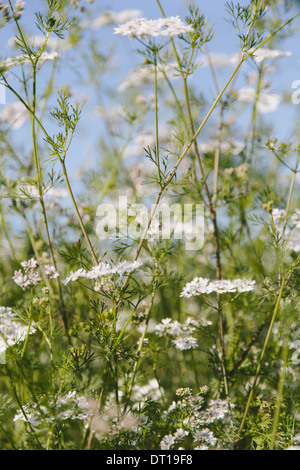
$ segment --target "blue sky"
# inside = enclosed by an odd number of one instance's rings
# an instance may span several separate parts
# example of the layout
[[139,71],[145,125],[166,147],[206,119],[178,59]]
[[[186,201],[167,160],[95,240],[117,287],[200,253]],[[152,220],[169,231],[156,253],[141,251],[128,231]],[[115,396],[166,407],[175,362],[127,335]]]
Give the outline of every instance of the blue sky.
[[[72,160],[68,162],[70,171],[73,176],[81,166],[86,168],[93,165],[93,154],[97,139],[97,133],[101,128],[101,122],[92,116],[92,110],[94,106],[94,95],[88,86],[82,86],[78,78],[83,71],[82,64],[76,62],[76,51],[67,56],[72,58],[73,62],[71,68],[63,59],[59,67],[59,74],[55,82],[57,88],[67,83],[71,83],[79,97],[83,96],[87,100],[74,144],[71,148]],[[200,10],[208,19],[213,26],[215,37],[209,45],[209,51],[232,54],[239,51],[239,45],[235,30],[225,19],[226,13],[224,0],[214,0],[210,2],[199,0],[196,3]],[[113,75],[107,77],[110,83],[118,84],[130,69],[140,63],[140,58],[134,51],[136,44],[126,37],[120,37],[113,34],[113,26],[99,28],[92,33],[99,43],[99,50],[106,50],[112,42],[116,44],[118,60],[118,67]],[[291,39],[287,39],[280,44],[280,48],[292,52],[292,57],[279,59],[280,71],[270,76],[270,90],[277,93],[292,93],[291,85],[294,80],[300,80],[300,72],[299,29],[298,34]],[[155,0],[144,2],[136,0],[114,0],[109,2],[95,1],[92,6],[94,13],[93,19],[102,11],[111,10],[117,12],[127,9],[140,9],[144,17],[151,19],[161,17],[159,9]],[[291,130],[295,125],[300,105],[296,106],[290,103],[281,104],[276,112],[266,115],[266,119],[275,125],[276,132],[281,140],[290,138]],[[206,95],[213,102],[215,94],[209,70],[204,68],[197,72],[194,82]],[[34,34],[39,34],[33,27],[33,13],[41,8],[42,2],[34,0],[27,2],[25,13],[21,23],[24,29]],[[180,0],[162,0],[162,4],[167,16],[174,16],[178,15],[182,17],[186,15],[188,2]],[[1,54],[4,58],[10,56],[11,52],[6,44],[8,39],[13,35],[14,27],[0,29],[0,39],[3,45]],[[220,88],[225,82],[231,71],[230,67],[217,71]],[[246,74],[256,69],[252,63],[247,63],[243,69],[239,78],[242,82]],[[25,128],[17,133],[17,140],[25,139]],[[45,77],[49,74],[50,67],[47,63],[43,72]],[[13,96],[7,95],[7,102],[13,101]],[[43,86],[43,74],[39,83]],[[297,12],[293,9],[291,16]],[[241,4],[248,3],[241,0]],[[299,24],[299,19],[295,21]]]

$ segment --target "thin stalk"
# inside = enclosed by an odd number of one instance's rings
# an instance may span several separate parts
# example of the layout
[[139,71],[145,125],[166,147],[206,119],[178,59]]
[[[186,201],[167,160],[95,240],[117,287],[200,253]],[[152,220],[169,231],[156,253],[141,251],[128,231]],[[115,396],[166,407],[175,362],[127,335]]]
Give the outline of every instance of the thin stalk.
[[[150,226],[158,205],[165,190],[171,182],[179,166],[186,155],[194,143],[200,133],[213,112],[229,85],[241,66],[245,59],[241,59],[241,60],[234,70],[208,112],[202,122],[185,148],[179,157],[173,168],[165,180],[160,187],[154,203],[152,206],[145,228],[133,259],[135,262],[138,258],[147,235]],[[129,279],[129,274],[122,285],[123,291],[127,284]],[[217,253],[217,268],[220,271],[220,258]],[[215,223],[214,228],[215,234],[217,229],[217,228]],[[219,253],[219,249],[215,250]]]
[[147,313],[145,325],[142,335],[140,339],[137,355],[138,357],[134,365],[133,371],[132,373],[130,382],[123,411],[123,414],[125,414],[128,407],[135,379],[142,360],[141,355],[141,354],[148,329],[148,327],[150,318],[150,314],[152,309],[155,295],[155,285],[151,296],[150,304],[148,308]]
[[[33,75],[32,98],[32,114],[31,121],[32,133],[33,151],[39,195],[39,199],[47,242],[51,260],[54,268],[57,270],[57,266],[52,244],[49,229],[43,195],[43,188],[42,173],[38,151],[37,140],[36,136],[35,119],[32,117],[36,115],[36,72],[37,60],[33,65]],[[57,278],[56,281],[60,302],[60,311],[64,325],[65,331],[68,331],[68,322],[65,311],[63,299],[61,286],[59,278]]]
[[12,243],[7,231],[7,230],[3,213],[2,208],[2,204],[0,207],[0,220],[2,229],[5,237],[8,243],[11,253],[12,256],[15,262],[18,262],[16,255],[15,250]]
[[283,396],[283,393],[286,375],[289,349],[288,338],[288,330],[287,323],[285,323],[284,334],[285,334],[283,347],[282,352],[282,366],[278,385],[277,394],[273,424],[272,429],[272,435],[271,439],[270,450],[274,450],[276,443],[276,436],[279,422],[281,405]]
[[162,72],[165,79],[169,87],[175,101],[176,105],[177,108],[183,123],[185,127],[185,130],[188,131],[187,123],[186,122],[186,118],[183,110],[183,106],[182,106],[174,88],[172,84],[165,71],[164,69]]
[[[105,368],[103,380],[99,395],[97,407],[99,410],[101,409],[104,392],[108,378],[109,373],[110,369],[110,364],[109,360],[106,364],[106,368]],[[87,445],[87,450],[90,450],[93,442],[94,437],[94,433],[91,429]],[[90,424],[91,424],[92,419],[91,417]]]
[[293,190],[294,188],[296,177],[298,170],[299,161],[300,157],[300,150],[298,150],[297,155],[297,161],[295,167],[292,171],[292,175],[290,184],[286,207],[286,216],[284,222],[283,229],[283,233],[284,235],[285,231],[287,223],[288,215],[290,208]]
[[161,185],[160,159],[159,152],[159,131],[158,127],[159,123],[158,114],[158,88],[157,67],[157,52],[156,48],[153,52],[154,56],[154,90],[155,100],[154,104],[155,108],[155,157],[158,173],[159,184]]
[[223,123],[223,116],[224,108],[221,104],[220,110],[219,123],[217,137],[217,145],[215,150],[214,169],[213,191],[213,202],[216,210],[217,195],[218,191],[218,184],[219,166],[220,160],[221,146],[221,142]]
[[85,238],[91,254],[95,265],[97,266],[99,263],[98,264],[98,259],[97,257],[86,230],[80,213],[71,187],[67,171],[64,160],[62,159],[61,158],[61,163],[64,176],[67,187],[74,207],[80,226]]
[[35,239],[34,238],[31,227],[24,213],[22,215],[26,225],[27,231],[33,251],[34,251],[35,257],[37,260],[42,273],[43,278],[48,289],[52,296],[53,299],[54,297],[54,292],[51,284],[48,277],[45,274],[44,268],[42,262],[41,263],[41,258],[39,254]]
[[132,131],[129,131],[129,136],[120,152],[119,153],[117,157],[116,161],[112,168],[106,184],[101,192],[99,199],[99,204],[102,202],[105,196],[108,192],[115,179],[118,169],[124,155],[125,150],[131,139],[132,135]]
[[[276,443],[276,435],[278,427],[280,415],[280,411],[283,394],[285,380],[287,367],[288,355],[289,348],[288,347],[287,323],[285,323],[285,334],[283,347],[282,352],[282,361],[283,365],[280,374],[277,393],[277,397],[275,409],[274,419],[272,429],[272,435],[270,447],[270,450],[274,450]],[[287,221],[288,214],[290,207],[297,171],[298,166],[299,162],[300,151],[298,151],[297,156],[297,160],[295,168],[293,171],[292,175],[286,207],[286,217],[284,223],[283,229],[283,233],[285,232]]]
[[33,289],[31,286],[30,293],[30,309],[28,327],[26,337],[24,342],[22,351],[21,355],[21,359],[23,358],[25,353],[29,337],[32,323],[33,305]]
[[[36,434],[36,432],[30,421],[22,404],[21,399],[20,399],[16,388],[15,383],[11,375],[11,373],[9,367],[5,363],[6,370],[12,390],[13,394],[18,405],[25,419],[26,424],[27,424],[31,431],[33,436],[36,440],[39,448],[42,450],[43,448]],[[23,372],[21,367],[20,365],[20,361],[16,361],[21,371],[22,372]],[[32,393],[33,397],[34,399],[34,393],[33,395]],[[31,388],[30,391],[32,392]]]
[[34,59],[33,59],[29,50],[28,46],[21,29],[19,25],[18,19],[14,13],[14,11],[11,0],[8,0],[13,16],[19,35],[20,39],[24,46],[27,54],[30,60],[32,65],[34,66]]
[[[213,199],[211,196],[204,174],[204,168],[196,140],[194,142],[194,146],[196,155],[203,181],[203,183],[209,206],[212,223],[214,228],[213,233],[215,246],[216,260],[216,279],[220,281],[222,277],[221,266],[221,256],[219,234],[217,221],[216,202],[217,192],[218,174],[220,150],[221,138],[221,133],[223,122],[223,107],[221,107],[218,137],[218,143],[215,156],[214,188]],[[224,387],[228,403],[229,405],[229,391],[226,367],[226,355],[224,331],[223,309],[222,308],[221,295],[217,294],[217,299],[219,318],[219,331],[222,355],[221,356],[221,365]],[[184,91],[186,103],[186,106],[191,134],[194,135],[194,126],[191,111],[186,77],[183,77],[184,83]]]
[[242,420],[240,426],[238,434],[238,439],[240,438],[244,427],[249,410],[253,397],[255,389],[257,385],[259,377],[266,351],[271,335],[276,318],[280,309],[281,302],[284,290],[286,283],[286,276],[283,276],[280,289],[275,306],[271,319],[260,357],[257,367],[254,379],[248,398],[246,406]]

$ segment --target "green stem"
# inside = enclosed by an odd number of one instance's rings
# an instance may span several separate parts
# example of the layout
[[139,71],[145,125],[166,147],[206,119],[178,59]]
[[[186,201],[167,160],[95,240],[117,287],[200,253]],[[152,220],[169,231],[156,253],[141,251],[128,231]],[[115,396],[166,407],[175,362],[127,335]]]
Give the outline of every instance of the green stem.
[[61,158],[61,163],[64,176],[67,187],[74,207],[80,226],[85,238],[91,254],[95,265],[97,266],[99,264],[98,261],[96,254],[90,240],[86,230],[80,213],[71,187],[67,171],[64,160],[62,159]]
[[124,405],[123,414],[125,414],[129,404],[129,402],[133,388],[134,382],[139,368],[142,361],[141,354],[146,336],[148,329],[149,322],[150,318],[150,314],[152,309],[155,295],[155,285],[151,296],[150,304],[148,308],[145,325],[142,335],[140,339],[137,355],[138,357],[134,364],[133,370],[127,394],[125,403]]
[[33,304],[33,289],[31,286],[30,293],[30,307],[29,320],[27,332],[26,339],[25,339],[21,355],[21,360],[24,356],[27,345],[30,333],[30,331],[32,323]]
[[276,401],[274,418],[273,422],[271,439],[270,450],[274,450],[276,445],[276,436],[279,422],[281,405],[282,402],[284,386],[287,368],[288,355],[289,351],[288,338],[288,331],[287,322],[284,325],[284,342],[282,352],[282,367],[281,369],[277,392],[277,397]]
[[[57,270],[57,266],[52,244],[49,229],[43,195],[43,179],[38,149],[35,124],[36,106],[36,69],[37,61],[33,65],[33,77],[32,100],[32,114],[31,121],[32,133],[33,151],[39,195],[39,199],[47,242],[51,260],[54,268]],[[60,311],[64,325],[65,331],[68,331],[68,323],[65,311],[63,299],[61,286],[59,278],[56,278],[56,282],[60,301]]]
[[155,104],[154,102],[155,110],[155,157],[158,173],[159,184],[161,184],[160,160],[159,153],[159,132],[158,127],[159,123],[158,116],[158,88],[157,67],[157,51],[156,49],[153,51],[154,55],[154,84]]
[[221,144],[221,140],[223,124],[223,114],[224,108],[221,104],[220,111],[219,124],[217,136],[217,144],[215,152],[214,166],[214,170],[213,191],[213,202],[216,210],[218,187],[219,164],[220,162]]
[[240,438],[244,427],[249,410],[258,381],[260,372],[262,367],[266,351],[271,335],[275,321],[279,311],[282,298],[287,278],[284,276],[282,279],[280,289],[275,306],[270,323],[261,353],[259,361],[257,367],[254,379],[248,398],[246,406],[238,434],[238,439]]
[[0,209],[0,216],[1,226],[5,237],[8,243],[11,252],[12,258],[13,256],[14,261],[18,263],[18,261],[16,255],[15,250],[12,243],[7,231],[7,230],[3,213],[2,206],[1,204]]

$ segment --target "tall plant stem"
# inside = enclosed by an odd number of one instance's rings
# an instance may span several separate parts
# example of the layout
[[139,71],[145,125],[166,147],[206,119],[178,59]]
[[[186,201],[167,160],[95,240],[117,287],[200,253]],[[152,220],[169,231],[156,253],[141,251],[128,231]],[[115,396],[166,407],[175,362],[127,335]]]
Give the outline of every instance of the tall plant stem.
[[41,258],[38,250],[36,241],[35,241],[33,233],[30,225],[24,212],[22,215],[26,225],[27,231],[30,241],[35,257],[37,260],[39,264],[43,278],[48,289],[53,299],[54,297],[55,299],[53,289],[48,277],[45,274],[44,266],[41,262]]
[[91,254],[93,259],[94,264],[97,266],[98,264],[98,259],[95,252],[88,235],[85,227],[79,210],[73,192],[69,179],[67,170],[66,168],[64,159],[61,159],[61,163],[64,176],[67,187],[74,207],[80,226],[85,238]]
[[159,123],[158,116],[158,87],[157,66],[157,50],[155,49],[153,53],[154,55],[154,90],[155,100],[154,104],[155,108],[155,156],[156,164],[158,172],[158,176],[159,184],[161,184],[160,160],[159,149],[159,131],[158,127]]
[[271,439],[270,450],[274,450],[276,445],[276,436],[279,422],[281,405],[282,401],[287,367],[289,349],[288,338],[288,325],[285,321],[284,328],[284,339],[282,351],[282,365],[278,384],[277,395],[272,431]]
[[30,309],[28,327],[27,332],[23,347],[21,354],[21,359],[23,358],[25,353],[28,341],[29,338],[32,321],[33,307],[33,289],[31,286],[30,293]]
[[254,379],[248,398],[246,406],[240,426],[238,434],[238,441],[242,434],[251,403],[253,398],[254,392],[258,382],[259,376],[263,363],[266,351],[271,335],[275,321],[279,311],[284,289],[286,285],[287,276],[283,276],[281,281],[281,285],[280,289],[275,306],[271,319],[260,357],[257,367]]
[[1,204],[0,209],[0,221],[3,232],[4,235],[8,243],[11,253],[12,256],[15,262],[18,262],[15,251],[14,247],[8,234],[6,225],[3,213],[2,206]]
[[216,211],[217,198],[218,192],[218,186],[219,166],[220,162],[221,144],[222,132],[223,124],[223,119],[224,107],[222,103],[220,107],[219,123],[217,137],[217,145],[215,150],[214,169],[213,191],[213,203]]
[[[43,178],[38,149],[36,134],[36,125],[34,117],[32,117],[36,115],[36,71],[37,61],[33,65],[33,76],[32,99],[32,108],[31,123],[32,133],[33,151],[36,173],[39,196],[39,200],[40,204],[43,221],[46,237],[48,247],[51,260],[54,268],[57,270],[57,266],[52,244],[50,234],[45,206],[44,202],[43,191]],[[56,281],[60,302],[60,311],[64,325],[65,330],[68,331],[68,322],[65,310],[63,299],[61,286],[59,278],[57,278]]]
[[138,357],[134,364],[133,371],[131,377],[129,386],[126,399],[123,410],[123,414],[125,414],[129,405],[129,402],[133,388],[135,379],[142,360],[141,355],[142,350],[146,336],[148,328],[150,318],[150,314],[152,309],[153,304],[155,295],[155,286],[154,288],[151,297],[150,304],[147,311],[146,320],[144,328],[142,335],[140,339],[139,345],[137,353]]
[[[213,228],[213,232],[216,258],[216,279],[221,280],[222,276],[221,259],[221,255],[219,235],[217,220],[216,202],[217,186],[217,179],[219,163],[221,137],[222,121],[222,110],[221,113],[218,140],[218,144],[216,150],[215,167],[214,190],[215,197],[212,198],[206,181],[203,164],[198,147],[196,139],[194,141],[194,147],[196,156],[199,166],[205,191],[208,201]],[[224,331],[223,309],[222,308],[221,296],[217,293],[217,299],[219,318],[219,331],[221,347],[221,365],[225,394],[229,404],[229,391],[226,367],[226,355]],[[185,100],[191,136],[195,134],[191,110],[186,76],[183,76]]]

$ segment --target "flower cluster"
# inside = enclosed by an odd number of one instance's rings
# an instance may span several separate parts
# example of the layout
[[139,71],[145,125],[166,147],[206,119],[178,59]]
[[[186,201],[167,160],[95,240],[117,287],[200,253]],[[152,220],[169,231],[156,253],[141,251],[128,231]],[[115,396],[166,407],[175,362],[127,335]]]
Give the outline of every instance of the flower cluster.
[[[30,58],[26,55],[20,55],[10,58],[9,58],[0,62],[0,68],[6,71],[7,71],[16,66],[21,65],[28,65],[32,64]],[[52,61],[58,58],[59,56],[58,52],[54,51],[50,52],[44,51],[40,57],[39,60],[39,64],[41,64],[47,61]]]
[[[30,404],[23,406],[23,410],[20,410],[15,414],[14,421],[22,421],[29,422],[34,427],[38,428],[44,420],[48,425],[55,422],[70,420],[79,420],[83,421],[88,420],[92,413],[89,409],[89,405],[87,400],[85,397],[77,395],[77,391],[72,391],[67,394],[56,397],[45,397],[45,404],[40,404],[39,406],[35,403],[32,405]],[[42,396],[40,402],[44,402],[43,397]]]
[[[185,323],[179,323],[178,321],[174,321],[170,318],[163,319],[161,323],[157,325],[155,329],[157,335],[161,336],[169,335],[173,338],[172,342],[177,349],[184,350],[192,349],[197,347],[197,340],[191,335],[199,326],[199,322],[189,317],[188,317]],[[211,324],[211,322],[205,322],[205,326]]]
[[193,439],[195,447],[194,448],[198,450],[205,450],[210,448],[214,448],[217,444],[218,440],[208,426],[217,421],[221,421],[225,422],[230,410],[227,401],[223,400],[211,400],[206,404],[203,396],[209,389],[204,386],[199,395],[193,396],[191,388],[178,389],[177,394],[182,398],[176,402],[174,401],[164,413],[163,416],[164,421],[169,423],[176,431],[172,434],[168,434],[161,440],[160,445],[161,449],[168,450],[175,444],[183,440],[186,436],[190,435]]
[[122,24],[130,21],[139,17],[143,13],[139,10],[135,9],[128,9],[120,12],[108,11],[102,13],[99,17],[92,21],[91,26],[94,28],[111,25],[116,24]]
[[[153,83],[155,69],[153,65],[147,64],[138,67],[129,72],[125,77],[121,83],[119,87],[119,91],[123,91],[129,88],[133,88],[136,89]],[[170,80],[178,79],[178,73],[176,70],[176,63],[171,62],[167,64],[157,64],[157,80],[161,83],[165,78],[166,74]]]
[[294,213],[289,216],[286,211],[287,210],[275,208],[272,211],[272,218],[275,225],[276,232],[278,237],[281,241],[285,243],[286,248],[291,251],[298,252],[300,251],[300,209],[295,209]]
[[214,292],[219,294],[228,293],[233,293],[237,292],[239,293],[251,291],[254,289],[255,284],[254,280],[241,279],[229,280],[217,280],[211,281],[206,278],[197,278],[186,284],[186,285],[179,297],[184,297],[189,298],[193,296],[197,296],[203,294],[209,294]]
[[175,16],[177,17],[161,18],[154,20],[148,20],[144,18],[138,18],[121,25],[114,30],[114,34],[119,34],[123,36],[137,37],[148,36],[154,37],[161,36],[168,36],[173,37],[182,34],[193,32],[193,27],[190,25],[185,25],[182,21],[179,16]]
[[[148,400],[157,400],[161,399],[161,393],[159,384],[156,378],[151,378],[149,382],[143,385],[138,384],[134,384],[132,388],[131,399],[133,403],[132,409],[136,409],[143,407]],[[126,385],[124,379],[119,379],[118,384],[118,398],[120,402],[127,397],[123,390],[126,390]],[[111,392],[108,396],[106,403],[106,409],[112,409],[115,405],[115,393]]]
[[283,51],[276,49],[264,48],[262,47],[253,53],[253,56],[256,63],[260,63],[268,59],[273,60],[284,57],[290,57],[292,53],[288,51]]
[[[0,354],[5,352],[8,347],[12,346],[20,341],[24,341],[28,333],[28,326],[22,324],[18,321],[17,315],[13,314],[11,308],[5,307],[0,307]],[[28,334],[34,333],[34,329],[31,327]]]
[[[281,96],[275,93],[265,92],[261,92],[257,100],[256,106],[259,113],[264,114],[276,111],[279,105],[281,100]],[[256,99],[257,91],[252,87],[242,87],[238,92],[237,97],[239,101],[247,103],[252,102]]]
[[[14,276],[12,278],[16,284],[20,286],[24,290],[30,287],[37,285],[41,280],[40,273],[38,269],[38,265],[37,261],[33,258],[29,259],[31,260],[21,262],[22,269],[18,270],[14,272]],[[44,266],[45,275],[51,279],[58,278],[59,274],[53,266],[48,264]]]
[[113,266],[109,263],[105,262],[99,263],[99,265],[94,267],[89,271],[82,268],[72,272],[70,274],[66,279],[61,282],[66,285],[70,282],[74,282],[81,278],[94,279],[101,277],[106,277],[114,275],[123,276],[124,274],[128,274],[140,267],[142,263],[135,261],[136,262],[121,261],[117,265]]
[[9,6],[7,5],[3,5],[1,0],[0,5],[0,11],[2,14],[5,22],[8,22],[12,20],[12,18],[19,20],[21,17],[23,13],[25,6],[25,2],[17,0],[14,8],[12,16],[9,11]]

